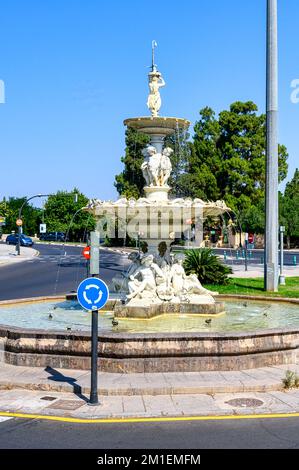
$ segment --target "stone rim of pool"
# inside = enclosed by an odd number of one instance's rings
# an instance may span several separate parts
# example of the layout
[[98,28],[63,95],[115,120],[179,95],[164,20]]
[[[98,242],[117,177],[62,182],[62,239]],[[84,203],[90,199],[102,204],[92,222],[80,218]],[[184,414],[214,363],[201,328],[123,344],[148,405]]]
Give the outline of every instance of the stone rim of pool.
[[[296,363],[299,357],[299,324],[298,327],[263,329],[252,331],[228,332],[137,333],[117,332],[99,332],[99,366],[101,371],[124,373],[204,371],[211,370],[236,370],[275,365]],[[69,331],[28,329],[11,326],[0,325],[0,347],[4,355],[4,362],[16,365],[50,367],[88,370],[90,366],[90,333],[86,331]],[[43,299],[39,298],[38,301],[65,300],[65,296],[47,297]],[[0,302],[0,306],[24,303],[25,299],[17,301]],[[283,302],[299,305],[299,299],[284,300]],[[231,295],[219,298],[242,300],[245,296],[237,298]],[[259,297],[253,298],[246,295],[247,300],[262,301]],[[280,300],[270,298],[270,302],[281,304]],[[26,299],[25,303],[35,302],[35,299]]]

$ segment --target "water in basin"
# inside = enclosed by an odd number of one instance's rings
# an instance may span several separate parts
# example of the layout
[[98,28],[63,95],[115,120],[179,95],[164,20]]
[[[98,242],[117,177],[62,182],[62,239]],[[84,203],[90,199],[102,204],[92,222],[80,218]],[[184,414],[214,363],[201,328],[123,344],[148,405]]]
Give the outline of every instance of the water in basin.
[[[287,303],[256,301],[226,301],[226,314],[219,316],[166,315],[149,320],[142,320],[126,319],[120,320],[117,326],[112,326],[113,312],[101,311],[99,317],[99,332],[105,332],[152,333],[158,332],[162,333],[173,332],[230,332],[253,331],[261,329],[286,328],[299,328],[299,305]],[[53,330],[90,331],[91,315],[87,312],[83,311],[77,302],[73,301],[40,302],[25,304],[17,304],[0,307],[0,325],[5,325],[23,328]]]

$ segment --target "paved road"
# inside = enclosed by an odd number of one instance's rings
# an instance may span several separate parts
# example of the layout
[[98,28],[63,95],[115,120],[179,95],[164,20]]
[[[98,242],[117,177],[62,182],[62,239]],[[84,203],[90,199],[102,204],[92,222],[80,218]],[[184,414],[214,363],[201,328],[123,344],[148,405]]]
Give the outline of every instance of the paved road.
[[[237,250],[229,248],[225,249],[217,249],[219,248],[213,250],[215,254],[219,256],[223,256],[225,251],[227,258],[227,264],[234,265],[244,264],[244,250]],[[248,250],[248,264],[262,264],[264,259],[264,250],[260,249],[254,249],[252,250]],[[290,251],[284,250],[284,266],[294,266],[294,258],[296,258],[296,263],[299,267],[299,251]]]
[[0,423],[0,449],[49,449],[54,448],[79,449],[203,449],[299,449],[299,418],[281,418],[279,419],[270,419],[207,421],[202,422],[196,421],[159,423],[79,424],[38,420],[11,419]]
[[[62,247],[64,246],[44,245],[41,244],[34,247],[40,251],[40,256],[34,258],[17,264],[4,266],[0,267],[0,300],[4,300],[49,295],[63,294],[77,289],[79,282],[86,277],[86,262],[81,254],[83,248],[70,246]],[[111,284],[111,280],[117,271],[122,271],[127,268],[128,263],[127,256],[119,253],[115,253],[102,249],[100,256],[100,276],[109,284]]]

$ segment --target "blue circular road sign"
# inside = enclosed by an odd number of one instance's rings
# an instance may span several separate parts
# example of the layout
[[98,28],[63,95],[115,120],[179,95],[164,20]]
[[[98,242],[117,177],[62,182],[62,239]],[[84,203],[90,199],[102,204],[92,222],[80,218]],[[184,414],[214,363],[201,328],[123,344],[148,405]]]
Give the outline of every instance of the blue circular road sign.
[[93,278],[88,278],[81,282],[77,290],[77,297],[78,301],[83,308],[90,311],[94,310],[98,310],[103,308],[107,302],[109,297],[109,290],[105,282],[98,278],[91,277]]

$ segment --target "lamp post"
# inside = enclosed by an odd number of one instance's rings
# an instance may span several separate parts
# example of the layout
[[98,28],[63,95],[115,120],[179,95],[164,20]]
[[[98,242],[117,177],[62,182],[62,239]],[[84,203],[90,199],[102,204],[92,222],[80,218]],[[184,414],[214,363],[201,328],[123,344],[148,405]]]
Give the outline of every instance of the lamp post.
[[245,236],[245,271],[248,271],[248,234],[246,231]]
[[[31,200],[35,198],[37,198],[53,196],[53,194],[39,194],[26,198],[25,199],[19,210],[18,219],[21,220],[22,220],[22,211],[25,205]],[[17,250],[17,255],[20,255],[20,248],[21,228],[22,225],[18,225],[18,239],[16,248]],[[71,196],[72,194],[74,198],[74,202],[78,203],[78,194],[76,193],[71,193]],[[65,194],[66,196],[70,196],[70,194]]]
[[274,292],[278,291],[278,139],[277,135],[278,125],[278,50],[277,27],[277,0],[267,0],[267,96],[266,100],[267,118],[267,133],[266,156],[266,185],[265,198],[266,214],[265,247],[265,255],[264,286],[265,290]]

